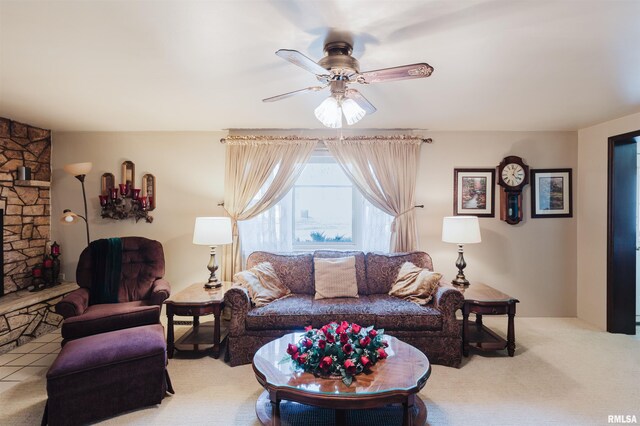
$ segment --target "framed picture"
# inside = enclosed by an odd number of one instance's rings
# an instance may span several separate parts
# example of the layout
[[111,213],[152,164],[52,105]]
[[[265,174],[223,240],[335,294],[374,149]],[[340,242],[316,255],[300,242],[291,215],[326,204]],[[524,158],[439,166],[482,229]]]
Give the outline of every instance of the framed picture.
[[494,217],[495,213],[494,209],[495,203],[495,168],[482,169],[454,169],[454,215],[471,215],[481,217]]
[[532,218],[549,218],[572,217],[572,169],[531,169],[531,178],[532,210]]

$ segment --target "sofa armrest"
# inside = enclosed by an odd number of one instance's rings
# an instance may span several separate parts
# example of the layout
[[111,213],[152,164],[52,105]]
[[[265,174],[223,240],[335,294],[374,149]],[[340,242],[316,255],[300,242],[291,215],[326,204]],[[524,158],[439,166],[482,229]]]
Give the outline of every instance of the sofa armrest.
[[169,298],[171,291],[171,287],[168,281],[161,278],[157,278],[153,283],[151,289],[151,295],[149,299],[151,305],[157,305],[161,306],[166,299]]
[[464,296],[460,291],[450,286],[439,285],[434,297],[434,307],[442,312],[443,320],[443,331],[450,335],[460,335],[460,325],[456,318],[456,311],[462,308],[464,301]]
[[246,316],[251,307],[251,302],[247,290],[242,287],[232,287],[224,294],[224,299],[225,307],[230,307],[231,313],[231,317],[229,325],[229,334],[234,337],[240,336],[245,334],[245,322]]
[[81,287],[65,295],[62,300],[55,305],[55,311],[65,319],[83,314],[87,308],[89,303],[89,289]]

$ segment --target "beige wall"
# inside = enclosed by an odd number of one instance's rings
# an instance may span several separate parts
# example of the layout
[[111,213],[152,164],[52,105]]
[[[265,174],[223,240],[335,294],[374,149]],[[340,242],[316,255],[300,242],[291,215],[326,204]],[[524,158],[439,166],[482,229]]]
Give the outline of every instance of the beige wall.
[[[224,146],[219,141],[225,134],[213,132],[132,132],[128,133],[54,133],[52,145],[52,237],[62,246],[62,270],[68,279],[75,279],[75,270],[80,252],[86,245],[84,224],[64,225],[59,222],[59,216],[66,207],[81,214],[83,208],[80,183],[73,177],[65,173],[62,168],[64,164],[85,161],[93,161],[93,169],[86,179],[91,240],[108,237],[137,235],[159,240],[164,246],[166,262],[166,276],[175,289],[180,289],[191,283],[204,280],[208,275],[206,268],[209,258],[209,247],[192,245],[192,236],[195,217],[223,215],[224,211],[216,205],[223,200]],[[157,209],[150,214],[154,217],[153,223],[135,222],[131,219],[126,221],[114,221],[100,218],[99,196],[101,175],[106,172],[112,172],[120,183],[120,164],[126,160],[134,161],[136,168],[136,184],[140,185],[143,173],[153,173],[157,179]]]
[[[496,188],[496,218],[479,218],[483,243],[465,245],[465,259],[468,265],[464,273],[470,281],[483,281],[519,299],[518,316],[576,316],[576,218],[531,219],[530,184],[523,191],[525,221],[513,226],[499,220],[499,194]],[[419,232],[421,248],[432,255],[435,268],[451,279],[455,273],[456,245],[441,242],[441,217],[453,214],[453,167],[495,167],[506,155],[517,155],[523,158],[530,168],[573,168],[575,173],[577,162],[577,141],[575,132],[433,132],[428,135],[434,139],[433,145],[423,145],[417,192],[417,203],[426,205],[424,210],[418,210]]]
[[[68,162],[94,161],[94,169],[87,179],[92,239],[114,236],[139,235],[157,239],[164,244],[167,261],[167,276],[175,291],[205,277],[208,248],[191,245],[194,217],[201,215],[222,215],[223,211],[215,205],[223,199],[224,145],[218,143],[221,133],[53,133],[53,164],[52,205],[54,216],[52,231],[64,251],[63,268],[68,278],[73,278],[78,256],[85,243],[82,226],[63,226],[57,220],[57,215],[65,208],[80,210],[82,205],[79,182],[62,171],[62,166]],[[528,186],[524,192],[525,222],[515,226],[508,225],[497,218],[481,219],[482,244],[466,246],[467,276],[471,281],[483,281],[519,298],[518,316],[576,316],[576,219],[530,219],[530,195]],[[433,144],[423,146],[418,179],[417,202],[427,206],[418,212],[421,248],[432,255],[436,269],[451,278],[455,273],[456,246],[440,242],[442,216],[452,215],[453,167],[495,167],[506,155],[519,155],[533,168],[571,167],[577,169],[577,141],[575,132],[437,132],[427,134],[435,140]],[[155,174],[158,179],[158,206],[153,224],[108,221],[99,218],[98,194],[101,174],[108,171],[116,174],[123,160],[135,161],[137,182],[145,171]],[[306,131],[309,136],[319,133]]]
[[607,227],[608,137],[618,135],[640,129],[640,114],[635,114],[582,129],[578,133],[578,162],[579,166],[578,183],[579,188],[577,209],[578,215],[578,266],[577,270],[578,284],[578,317],[604,330],[606,329],[606,291]]

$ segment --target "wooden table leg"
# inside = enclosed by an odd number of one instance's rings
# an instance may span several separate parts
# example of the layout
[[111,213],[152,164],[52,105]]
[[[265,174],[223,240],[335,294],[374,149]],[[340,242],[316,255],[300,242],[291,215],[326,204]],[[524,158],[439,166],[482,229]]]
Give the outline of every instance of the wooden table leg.
[[516,304],[512,302],[509,306],[508,315],[508,319],[507,342],[507,349],[509,356],[513,357],[515,352],[515,329],[514,321],[516,310]]
[[403,426],[413,426],[413,408],[415,400],[415,395],[413,394],[408,396],[405,402],[403,402]]
[[335,412],[335,422],[336,426],[345,426],[347,425],[346,418],[346,410],[336,409]]
[[214,331],[213,354],[216,359],[219,357],[220,351],[221,321],[221,313],[222,311],[220,303],[214,307]]
[[194,316],[193,319],[193,326],[194,328],[199,326],[200,324],[199,316]]
[[167,327],[167,354],[168,358],[173,358],[175,346],[174,345],[174,317],[173,308],[171,304],[166,304],[166,310],[168,322]]
[[462,348],[463,356],[468,357],[469,353],[469,344],[468,346],[469,332],[468,326],[469,318],[469,308],[466,303],[463,307],[463,313],[462,336]]
[[477,328],[482,330],[483,322],[482,314],[477,314],[476,312],[476,320],[475,320]]
[[277,396],[276,392],[269,392],[269,396],[272,408],[272,425],[275,426],[280,426],[280,401]]

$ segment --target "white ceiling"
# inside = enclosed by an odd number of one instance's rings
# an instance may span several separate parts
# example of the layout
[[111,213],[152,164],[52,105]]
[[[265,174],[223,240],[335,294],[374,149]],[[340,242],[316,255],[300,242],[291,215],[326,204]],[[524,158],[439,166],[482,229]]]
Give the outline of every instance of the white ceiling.
[[272,103],[262,103],[260,99],[317,84],[313,75],[273,55],[278,48],[296,49],[317,60],[321,57],[324,39],[332,29],[351,33],[355,42],[354,51],[363,71],[425,61],[436,69],[430,78],[357,87],[379,110],[358,123],[358,128],[426,128],[434,130],[570,130],[640,111],[640,1],[597,0],[371,1],[275,1],[0,1],[0,115],[53,130],[80,131],[217,130],[231,128],[320,128],[312,111],[327,94],[313,93]]

